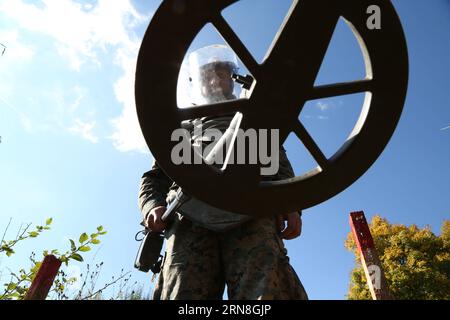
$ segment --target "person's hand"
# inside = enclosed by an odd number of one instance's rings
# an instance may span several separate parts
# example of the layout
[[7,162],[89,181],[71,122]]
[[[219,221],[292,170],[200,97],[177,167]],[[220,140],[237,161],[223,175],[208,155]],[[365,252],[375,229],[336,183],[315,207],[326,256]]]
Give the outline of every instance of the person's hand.
[[167,226],[167,223],[162,221],[161,218],[166,210],[166,206],[159,206],[154,208],[153,208],[147,216],[145,223],[146,227],[153,231],[157,232],[161,232],[164,231]]
[[[282,239],[291,240],[296,238],[300,236],[302,231],[302,222],[301,217],[298,212],[293,212],[288,214],[281,214],[277,215],[277,224],[278,230]],[[287,225],[284,223],[287,222]]]

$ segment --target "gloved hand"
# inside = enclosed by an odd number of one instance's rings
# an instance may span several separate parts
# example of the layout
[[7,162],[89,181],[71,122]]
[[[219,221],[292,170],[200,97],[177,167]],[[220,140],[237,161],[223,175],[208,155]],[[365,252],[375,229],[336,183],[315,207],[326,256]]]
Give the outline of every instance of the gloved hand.
[[[286,214],[281,214],[277,215],[277,225],[279,234],[282,239],[291,240],[296,238],[300,236],[302,231],[302,224],[301,215],[297,212],[293,212]],[[285,224],[287,221],[287,225]]]
[[161,232],[165,230],[167,226],[167,223],[161,220],[161,218],[166,210],[166,206],[159,206],[154,208],[148,213],[146,217],[145,222],[146,227],[153,231],[157,232]]

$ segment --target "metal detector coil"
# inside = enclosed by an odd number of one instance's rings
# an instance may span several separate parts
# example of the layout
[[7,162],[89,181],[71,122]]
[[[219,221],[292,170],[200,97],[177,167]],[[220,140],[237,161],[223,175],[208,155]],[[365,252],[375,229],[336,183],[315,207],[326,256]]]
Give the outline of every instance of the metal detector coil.
[[[190,195],[218,208],[238,213],[256,216],[265,216],[304,209],[318,204],[343,191],[365,173],[381,154],[393,134],[401,115],[407,90],[408,76],[408,59],[406,41],[400,21],[391,2],[387,0],[310,0],[294,1],[263,62],[258,63],[220,13],[237,0],[164,0],[150,23],[142,43],[137,64],[135,90],[138,118],[147,144],[163,170]],[[241,127],[259,129],[279,128],[280,132],[280,144],[284,142],[290,133],[294,132],[317,162],[318,167],[304,175],[283,181],[262,182],[259,175],[260,165],[230,165],[224,172],[219,172],[207,164],[174,164],[171,160],[171,151],[177,142],[171,140],[171,134],[185,120],[207,116],[224,115],[241,111],[243,115]],[[177,107],[176,92],[180,67],[192,41],[207,23],[212,23],[247,68],[255,82],[249,98],[182,109]],[[359,119],[347,140],[333,156],[327,158],[299,120],[299,116],[306,101],[361,92],[367,93]],[[358,81],[318,86],[314,84],[337,23],[343,17],[359,42],[365,62],[366,77]],[[382,12],[382,28],[373,30],[367,27],[367,8],[377,5]]]

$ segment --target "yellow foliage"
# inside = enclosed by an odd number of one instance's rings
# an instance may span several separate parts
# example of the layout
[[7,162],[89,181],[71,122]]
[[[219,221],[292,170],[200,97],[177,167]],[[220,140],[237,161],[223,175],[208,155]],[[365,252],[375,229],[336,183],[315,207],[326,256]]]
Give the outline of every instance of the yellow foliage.
[[[429,226],[421,229],[415,225],[407,226],[399,224],[391,224],[385,219],[377,215],[371,221],[369,226],[392,296],[397,299],[450,299],[450,220],[445,220],[442,226],[440,237],[434,234]],[[347,298],[352,300],[357,299],[371,299],[367,283],[355,242],[350,231],[345,242],[345,248],[355,253],[356,265],[351,274],[350,286]]]

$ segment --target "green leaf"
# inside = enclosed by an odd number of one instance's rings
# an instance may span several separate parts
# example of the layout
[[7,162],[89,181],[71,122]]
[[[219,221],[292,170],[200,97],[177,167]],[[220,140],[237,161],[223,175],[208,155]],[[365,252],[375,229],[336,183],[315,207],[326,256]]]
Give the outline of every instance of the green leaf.
[[103,230],[103,226],[98,226],[97,229],[99,232]]
[[66,283],[71,284],[75,283],[78,279],[76,277],[72,277],[72,278],[67,279]]
[[104,232],[99,232],[100,235],[104,235],[107,234],[107,231],[102,231]]
[[51,225],[51,224],[53,220],[54,219],[50,218],[46,220],[46,224],[47,226]]
[[6,296],[9,298],[15,298],[19,299],[22,298],[20,294],[18,292],[14,292]]
[[87,252],[91,250],[92,249],[88,246],[83,246],[79,248],[79,251],[83,252]]
[[70,239],[69,240],[71,244],[71,250],[74,251],[76,250],[76,246],[74,240]]
[[84,233],[80,236],[79,241],[81,243],[83,243],[89,239],[88,235],[85,233]]
[[29,232],[30,237],[34,238],[38,236],[40,234],[38,232],[32,231],[34,232]]
[[99,244],[101,241],[97,239],[93,239],[92,242],[92,244]]
[[67,266],[68,266],[68,264],[69,258],[65,255],[61,255],[58,259]]
[[95,233],[93,234],[91,234],[91,239],[93,239],[97,238],[99,234]]
[[73,253],[70,257],[71,259],[81,262],[83,262],[83,260],[82,256],[76,253]]
[[41,265],[40,261],[39,263],[36,263],[30,270],[30,271],[32,274],[32,278],[34,278],[34,277],[38,271]]
[[9,291],[13,291],[12,290],[16,289],[17,285],[16,283],[11,283],[7,286],[7,290]]
[[38,261],[40,262],[36,262],[34,268],[35,268],[39,269],[42,264],[42,261]]

